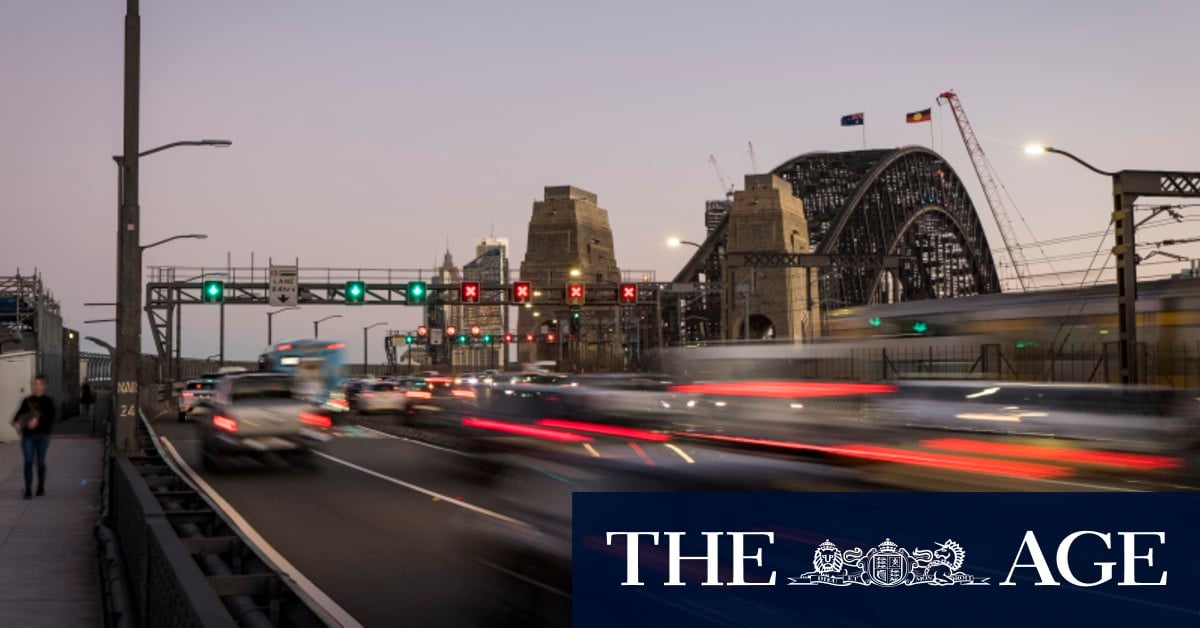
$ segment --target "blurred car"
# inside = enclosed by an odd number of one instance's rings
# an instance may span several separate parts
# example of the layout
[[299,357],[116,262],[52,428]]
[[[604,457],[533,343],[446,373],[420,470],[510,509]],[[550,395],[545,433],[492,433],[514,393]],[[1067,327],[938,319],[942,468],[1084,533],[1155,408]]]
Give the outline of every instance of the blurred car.
[[477,373],[469,372],[467,373],[462,373],[454,379],[454,384],[459,386],[466,385],[473,386],[480,383],[480,377]]
[[365,384],[358,393],[355,400],[355,409],[361,414],[367,414],[380,412],[395,413],[401,413],[407,411],[409,406],[405,388],[401,385],[390,381],[380,381]]
[[342,397],[351,407],[355,407],[358,395],[367,382],[355,379],[346,379],[341,388]]
[[212,416],[209,422],[201,422],[203,463],[206,469],[220,470],[229,459],[244,457],[260,459],[270,455],[277,455],[295,463],[310,464],[310,441],[324,441],[330,439],[327,431],[331,424],[330,418],[321,413],[315,404],[296,398],[293,389],[294,380],[290,375],[273,373],[249,373],[225,377],[217,383],[212,399]]
[[209,414],[210,406],[208,402],[212,396],[215,385],[215,379],[196,379],[185,382],[178,399],[178,421],[188,421],[194,414]]

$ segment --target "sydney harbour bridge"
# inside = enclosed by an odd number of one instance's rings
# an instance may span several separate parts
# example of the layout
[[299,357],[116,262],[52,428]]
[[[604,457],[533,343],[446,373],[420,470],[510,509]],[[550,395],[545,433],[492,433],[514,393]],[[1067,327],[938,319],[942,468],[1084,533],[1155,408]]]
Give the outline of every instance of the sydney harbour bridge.
[[[774,322],[764,318],[759,311],[772,309],[772,300],[788,299],[785,309],[800,307],[825,313],[841,308],[880,303],[969,296],[1001,291],[996,268],[978,213],[960,177],[941,155],[925,147],[909,146],[892,149],[806,153],[789,160],[770,172],[790,184],[792,196],[800,199],[807,228],[807,242],[785,239],[768,240],[758,254],[737,256],[742,264],[807,276],[802,304],[777,291],[712,287],[691,298],[672,299],[668,319],[678,323],[671,327],[688,341],[746,337],[746,327],[752,339],[774,334]],[[744,215],[736,193],[732,208],[717,224],[674,278],[675,282],[731,283],[730,235]],[[729,321],[722,327],[722,317],[742,319],[741,304],[721,302],[746,298],[751,326]]]

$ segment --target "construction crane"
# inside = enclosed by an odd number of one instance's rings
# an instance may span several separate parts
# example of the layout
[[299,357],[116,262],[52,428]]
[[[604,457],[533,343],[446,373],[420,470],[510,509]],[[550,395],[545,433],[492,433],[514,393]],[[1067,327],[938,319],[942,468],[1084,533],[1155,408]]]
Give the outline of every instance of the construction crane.
[[1022,292],[1028,288],[1027,282],[1030,278],[1029,268],[1009,218],[1001,190],[1002,184],[989,161],[967,117],[961,102],[955,92],[951,90],[940,94],[937,99],[939,105],[946,102],[950,107],[996,223],[998,227],[1006,250],[1013,264]]
[[727,200],[733,197],[734,191],[734,185],[730,183],[720,167],[714,155],[710,154],[710,162],[720,181],[722,188],[726,195]]
[[748,141],[748,152],[752,166],[753,174],[759,174],[758,166],[754,149],[752,142]]

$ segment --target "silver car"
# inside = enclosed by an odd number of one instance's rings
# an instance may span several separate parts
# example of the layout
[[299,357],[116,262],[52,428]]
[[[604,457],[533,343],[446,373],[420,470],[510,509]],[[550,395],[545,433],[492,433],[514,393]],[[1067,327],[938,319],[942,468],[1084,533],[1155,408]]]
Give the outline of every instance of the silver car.
[[178,399],[178,421],[186,421],[198,414],[208,414],[210,410],[210,402],[215,386],[215,380],[207,378],[186,381]]
[[203,461],[206,468],[215,470],[223,467],[225,462],[238,458],[262,459],[268,456],[277,456],[307,466],[311,464],[310,442],[328,440],[331,421],[315,404],[297,398],[293,390],[294,380],[290,375],[274,373],[254,373],[224,377],[218,381],[211,400],[212,410],[210,420],[199,422],[203,435]]

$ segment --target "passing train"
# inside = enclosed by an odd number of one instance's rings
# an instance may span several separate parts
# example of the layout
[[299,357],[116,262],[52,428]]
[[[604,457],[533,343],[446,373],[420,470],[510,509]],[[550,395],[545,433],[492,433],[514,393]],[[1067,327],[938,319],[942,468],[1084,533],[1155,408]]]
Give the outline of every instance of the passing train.
[[[830,310],[825,315],[821,339],[809,343],[769,342],[683,348],[669,352],[673,373],[690,377],[711,378],[764,376],[873,380],[896,379],[986,379],[1035,382],[1109,383],[1120,382],[1117,300],[1114,284],[1086,288],[985,295],[953,299],[926,300]],[[1175,388],[1200,388],[1200,279],[1184,278],[1141,283],[1137,304],[1140,382]]]

